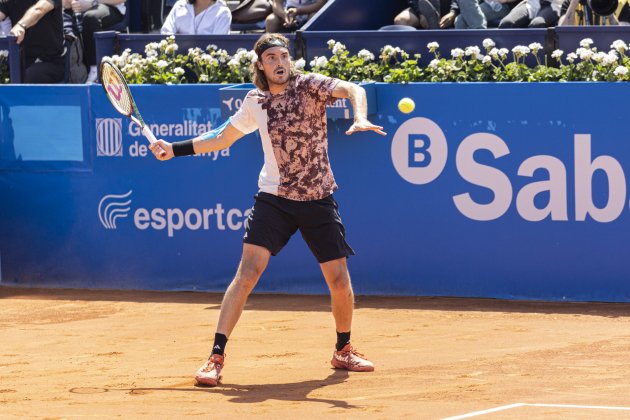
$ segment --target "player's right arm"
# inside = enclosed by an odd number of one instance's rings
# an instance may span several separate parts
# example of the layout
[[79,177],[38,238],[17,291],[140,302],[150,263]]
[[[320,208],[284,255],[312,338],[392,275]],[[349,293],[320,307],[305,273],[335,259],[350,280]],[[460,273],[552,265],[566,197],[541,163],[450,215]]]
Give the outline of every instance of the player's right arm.
[[159,140],[155,143],[151,144],[149,147],[157,158],[164,161],[176,157],[173,149],[182,148],[191,152],[181,155],[186,155],[208,153],[228,148],[245,134],[238,130],[230,122],[216,137],[204,139],[203,135],[185,141],[170,143],[163,140]]

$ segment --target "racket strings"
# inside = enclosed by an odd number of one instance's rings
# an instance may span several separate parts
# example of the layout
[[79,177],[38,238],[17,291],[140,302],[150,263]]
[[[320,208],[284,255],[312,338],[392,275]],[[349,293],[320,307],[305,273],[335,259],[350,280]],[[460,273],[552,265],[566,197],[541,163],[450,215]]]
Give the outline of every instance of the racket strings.
[[102,80],[107,96],[118,111],[126,115],[131,115],[133,108],[131,96],[125,83],[120,76],[115,70],[113,66],[108,63],[102,66]]

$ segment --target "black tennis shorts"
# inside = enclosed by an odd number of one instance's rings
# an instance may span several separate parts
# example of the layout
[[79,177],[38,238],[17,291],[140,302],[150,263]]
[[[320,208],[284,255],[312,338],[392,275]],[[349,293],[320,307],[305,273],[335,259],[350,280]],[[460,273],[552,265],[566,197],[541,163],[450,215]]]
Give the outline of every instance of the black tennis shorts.
[[329,261],[356,254],[345,240],[345,229],[342,223],[338,209],[338,205],[332,195],[319,200],[305,201],[299,201],[291,200],[260,191],[255,197],[255,203],[246,222],[246,231],[243,239],[244,243],[261,246],[268,249],[275,257],[287,243],[292,235],[299,229],[303,238],[320,264]]

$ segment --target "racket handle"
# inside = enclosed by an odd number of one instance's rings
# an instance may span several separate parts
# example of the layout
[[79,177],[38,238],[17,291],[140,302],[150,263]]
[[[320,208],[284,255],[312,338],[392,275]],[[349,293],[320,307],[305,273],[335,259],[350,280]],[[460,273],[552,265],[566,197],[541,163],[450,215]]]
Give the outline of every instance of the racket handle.
[[151,144],[152,144],[158,141],[148,126],[144,126],[142,129],[142,133],[148,140]]

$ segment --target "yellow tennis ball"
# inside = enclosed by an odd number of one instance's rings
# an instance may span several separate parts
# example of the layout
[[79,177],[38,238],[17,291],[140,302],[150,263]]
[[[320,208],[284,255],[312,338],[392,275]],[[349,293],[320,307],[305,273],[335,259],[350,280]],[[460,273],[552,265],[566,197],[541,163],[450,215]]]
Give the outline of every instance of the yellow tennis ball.
[[400,100],[398,104],[398,107],[401,112],[407,114],[412,112],[415,108],[415,104],[413,100],[411,98],[405,97]]

